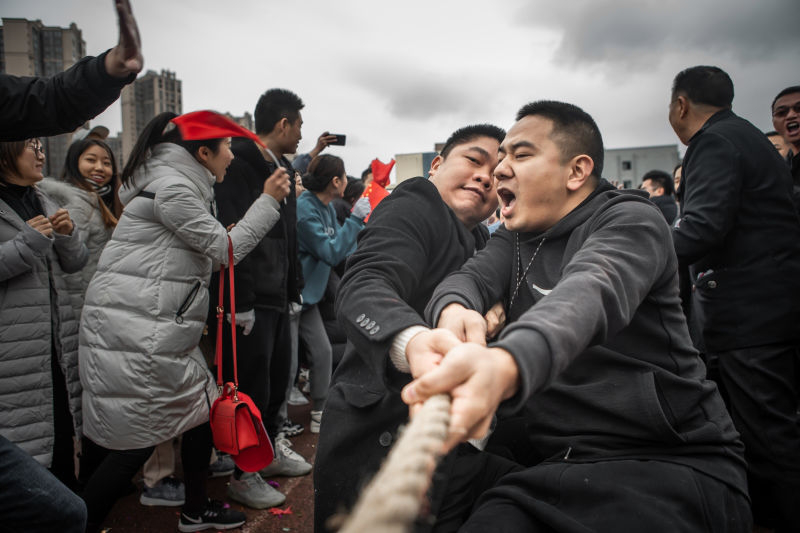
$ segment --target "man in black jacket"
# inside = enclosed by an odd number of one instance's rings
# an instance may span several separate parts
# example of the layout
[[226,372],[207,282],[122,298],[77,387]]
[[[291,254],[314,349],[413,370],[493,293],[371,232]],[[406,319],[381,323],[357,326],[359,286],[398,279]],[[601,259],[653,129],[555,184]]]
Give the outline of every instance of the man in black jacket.
[[674,194],[674,178],[669,174],[660,170],[650,170],[642,178],[642,182],[640,189],[647,191],[652,202],[658,207],[668,224],[672,224],[677,217],[678,207]]
[[[674,80],[669,120],[680,140],[688,146],[683,163],[684,198],[681,204],[681,216],[672,233],[679,261],[691,267],[694,291],[703,315],[703,337],[709,360],[709,375],[718,379],[745,446],[755,523],[794,532],[800,522],[800,429],[797,416],[798,386],[795,373],[800,333],[800,224],[791,199],[792,182],[787,166],[762,132],[732,112],[733,85],[727,73],[715,67],[698,66],[681,71]],[[712,374],[714,361],[719,369]]]
[[[344,511],[354,504],[359,492],[377,469],[397,436],[399,426],[407,420],[408,411],[399,396],[399,390],[421,369],[408,366],[405,359],[406,346],[420,341],[430,334],[421,313],[429,297],[438,282],[484,246],[489,234],[482,223],[497,206],[492,175],[503,131],[495,126],[478,125],[465,127],[453,133],[431,165],[429,181],[419,177],[404,181],[375,208],[368,223],[359,235],[357,250],[349,257],[336,300],[336,313],[348,339],[344,355],[333,376],[322,424],[315,468],[315,531],[326,532],[325,521],[335,513]],[[439,521],[457,518],[457,504],[444,511],[435,502],[430,508]],[[449,463],[447,475],[459,475],[455,466]]]
[[123,87],[134,80],[143,67],[143,62],[138,28],[127,0],[120,0],[116,2],[119,25],[119,42],[115,47],[97,57],[84,57],[68,70],[48,78],[20,77],[0,73],[0,141],[20,140],[22,132],[25,137],[47,136],[72,131],[88,120],[99,114],[118,98]]
[[[312,466],[291,449],[289,441],[279,437],[280,423],[279,410],[286,393],[291,359],[289,319],[289,305],[300,301],[301,273],[297,258],[295,172],[286,155],[295,153],[301,136],[303,102],[296,94],[284,89],[270,89],[260,96],[254,114],[256,133],[267,147],[263,150],[250,140],[234,139],[231,145],[235,158],[228,168],[224,181],[214,185],[219,219],[225,225],[237,222],[261,193],[264,181],[281,167],[290,174],[291,192],[280,206],[281,218],[251,253],[236,266],[236,311],[238,356],[240,389],[251,397],[260,410],[268,433],[275,445],[275,460],[261,472],[262,476],[297,476],[309,474]],[[236,469],[228,489],[229,497],[251,507],[264,508],[282,504],[285,497],[264,482],[258,474],[244,473]],[[225,372],[232,371],[230,354],[225,354]],[[224,347],[230,347],[229,329],[224,327]]]
[[[462,531],[751,531],[741,444],[714,383],[704,380],[705,369],[691,343],[678,296],[677,259],[669,246],[671,233],[658,210],[640,192],[620,191],[601,178],[604,144],[593,118],[573,105],[544,100],[523,106],[500,148],[500,161],[495,171],[505,227],[496,232],[485,248],[437,287],[425,312],[444,337],[454,333],[466,342],[448,351],[439,364],[403,389],[403,399],[411,405],[443,391],[453,396],[448,447],[464,439],[484,435],[499,404],[503,413],[519,413],[525,422],[516,435],[524,442],[515,456],[525,469],[505,476],[481,497]],[[489,347],[481,342],[485,328],[481,313],[501,297],[505,302],[509,324]],[[431,341],[406,351],[411,367],[437,356]]]

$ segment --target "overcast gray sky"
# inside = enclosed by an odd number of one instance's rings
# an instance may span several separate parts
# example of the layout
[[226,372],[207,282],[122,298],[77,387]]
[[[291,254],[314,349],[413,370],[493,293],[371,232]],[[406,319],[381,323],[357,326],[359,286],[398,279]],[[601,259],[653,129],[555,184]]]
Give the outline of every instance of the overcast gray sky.
[[[508,129],[519,106],[536,99],[558,99],[579,105],[596,118],[608,148],[679,143],[666,120],[671,80],[680,69],[697,64],[715,64],[730,73],[735,85],[734,110],[763,130],[771,129],[769,105],[779,89],[800,83],[800,34],[795,25],[800,7],[795,0],[425,0],[392,1],[322,0],[131,0],[142,38],[146,69],[172,69],[183,82],[183,110],[212,109],[238,114],[253,110],[259,95],[271,86],[294,90],[305,101],[302,151],[310,151],[322,130],[347,134],[347,146],[327,149],[345,160],[348,173],[358,175],[375,156],[386,162],[397,153],[429,151],[457,128],[470,123],[491,122]],[[112,0],[2,0],[0,16],[39,19],[46,25],[67,26],[74,21],[83,32],[88,54],[95,55],[114,45],[118,34]],[[120,106],[116,104],[91,123],[107,125],[113,133],[121,129]]]

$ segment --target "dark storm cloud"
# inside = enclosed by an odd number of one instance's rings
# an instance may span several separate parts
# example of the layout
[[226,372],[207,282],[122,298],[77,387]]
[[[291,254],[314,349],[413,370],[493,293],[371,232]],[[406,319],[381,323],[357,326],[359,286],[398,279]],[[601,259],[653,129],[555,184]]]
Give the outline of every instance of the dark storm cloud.
[[463,89],[471,85],[464,80],[459,83],[445,73],[397,64],[391,65],[386,63],[380,68],[364,67],[363,63],[350,69],[350,77],[360,86],[385,102],[388,111],[394,116],[405,119],[420,119],[459,112],[476,104],[476,92]]
[[753,0],[699,1],[669,0],[660,2],[636,0],[580,0],[553,2],[543,0],[526,4],[515,19],[521,25],[563,30],[563,38],[555,59],[573,64],[609,64],[624,67],[658,63],[660,57],[670,54],[705,52],[745,63],[770,59],[773,55],[796,54],[800,48],[800,35],[795,22],[800,14],[800,4],[795,0]]

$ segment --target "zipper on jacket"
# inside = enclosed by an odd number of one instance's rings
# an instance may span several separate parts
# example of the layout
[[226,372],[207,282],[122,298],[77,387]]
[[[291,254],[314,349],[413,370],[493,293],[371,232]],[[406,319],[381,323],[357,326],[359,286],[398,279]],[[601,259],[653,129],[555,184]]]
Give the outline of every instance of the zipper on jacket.
[[175,318],[176,323],[181,324],[183,323],[183,314],[186,312],[196,296],[201,286],[201,282],[199,280],[194,283],[192,288],[187,296],[181,304],[178,309],[176,313]]

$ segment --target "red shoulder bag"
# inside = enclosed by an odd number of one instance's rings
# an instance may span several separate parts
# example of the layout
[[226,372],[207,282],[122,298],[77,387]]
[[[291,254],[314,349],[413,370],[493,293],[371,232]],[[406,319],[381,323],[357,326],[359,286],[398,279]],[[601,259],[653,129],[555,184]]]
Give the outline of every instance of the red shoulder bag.
[[214,444],[218,450],[230,454],[238,467],[243,471],[252,472],[258,471],[271,463],[274,457],[274,451],[263,424],[260,411],[249,396],[238,391],[238,383],[236,337],[233,245],[228,235],[228,272],[230,287],[230,308],[234,382],[223,383],[222,360],[222,337],[224,314],[224,295],[225,265],[220,266],[219,287],[219,297],[217,310],[217,330],[215,360],[217,367],[217,384],[221,394],[211,407],[210,418]]

